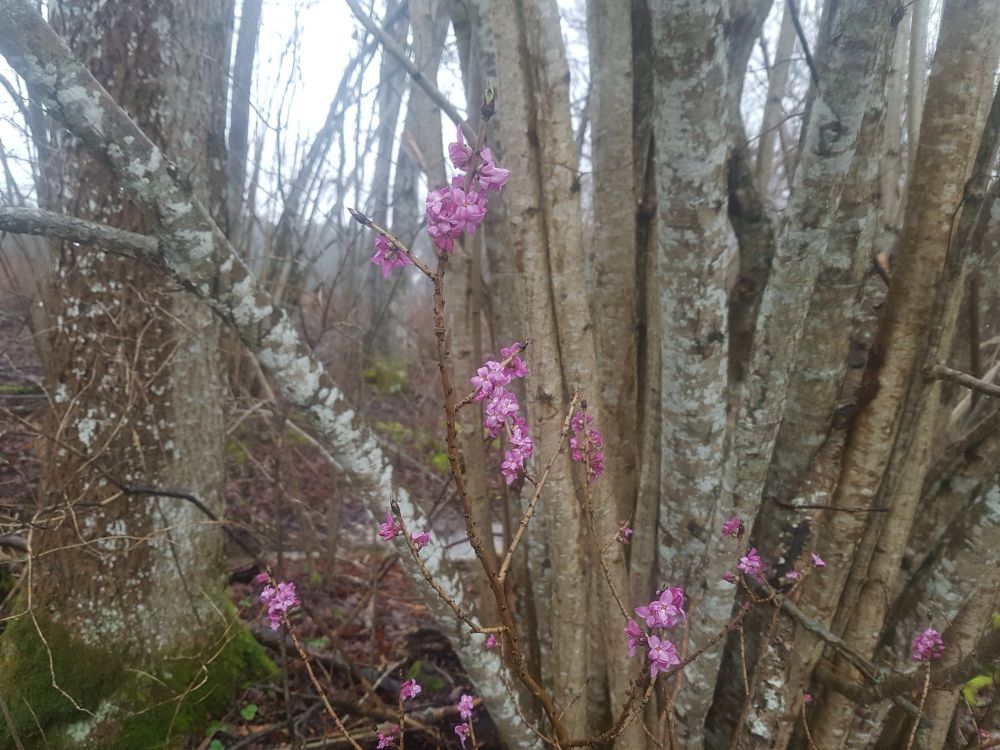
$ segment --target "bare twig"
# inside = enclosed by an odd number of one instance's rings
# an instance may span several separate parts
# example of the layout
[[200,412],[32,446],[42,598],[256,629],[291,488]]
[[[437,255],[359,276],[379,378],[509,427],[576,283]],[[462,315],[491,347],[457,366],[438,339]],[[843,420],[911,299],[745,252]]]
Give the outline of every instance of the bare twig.
[[987,382],[971,375],[948,367],[938,363],[929,369],[927,375],[928,379],[938,379],[951,381],[978,392],[995,397],[1000,396],[1000,385]]
[[419,69],[410,59],[404,50],[367,14],[356,0],[345,0],[348,6],[365,28],[377,38],[385,50],[398,59],[406,71],[412,78],[456,125],[461,126],[465,132],[468,139],[473,140],[475,135],[468,126],[459,112],[432,82],[428,81]]

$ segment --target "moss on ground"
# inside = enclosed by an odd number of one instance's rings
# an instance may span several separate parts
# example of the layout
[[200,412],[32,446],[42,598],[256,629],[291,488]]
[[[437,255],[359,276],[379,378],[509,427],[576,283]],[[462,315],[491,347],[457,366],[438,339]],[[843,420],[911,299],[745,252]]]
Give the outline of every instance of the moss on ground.
[[[232,606],[225,612],[232,626],[217,634],[197,657],[163,654],[142,666],[117,654],[82,643],[66,626],[38,618],[38,629],[28,616],[12,621],[0,640],[0,687],[24,747],[137,749],[179,747],[189,736],[200,733],[213,717],[221,715],[237,691],[251,682],[275,677],[278,671],[251,635],[237,619]],[[0,749],[15,747],[8,728],[0,721]],[[45,636],[44,643],[38,634],[39,628]]]

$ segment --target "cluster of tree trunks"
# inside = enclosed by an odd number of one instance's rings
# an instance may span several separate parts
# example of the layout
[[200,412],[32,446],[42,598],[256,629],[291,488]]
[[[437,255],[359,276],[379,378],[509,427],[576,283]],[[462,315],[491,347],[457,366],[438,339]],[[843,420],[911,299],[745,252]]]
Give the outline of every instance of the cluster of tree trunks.
[[[944,0],[932,65],[926,62],[928,3],[887,0],[829,0],[809,40],[793,1],[782,9],[755,155],[739,111],[747,65],[771,8],[770,0],[589,0],[591,200],[585,213],[570,104],[569,73],[556,0],[409,0],[414,77],[392,186],[389,170],[406,63],[383,56],[380,135],[373,196],[375,215],[392,201],[396,235],[416,238],[421,171],[434,186],[446,181],[434,84],[449,19],[457,38],[469,112],[477,110],[484,81],[495,81],[499,104],[490,147],[512,176],[484,228],[453,260],[447,293],[454,383],[503,345],[530,338],[527,416],[540,447],[556,444],[569,400],[580,389],[605,434],[607,475],[593,487],[597,538],[612,539],[623,520],[636,529],[631,546],[609,545],[601,566],[580,501],[584,480],[565,454],[554,463],[529,536],[514,562],[515,610],[534,675],[550,693],[571,737],[604,731],[621,711],[642,660],[626,658],[622,618],[607,582],[634,607],[666,585],[685,587],[688,611],[680,649],[689,654],[710,643],[739,610],[744,597],[722,577],[734,568],[737,547],[719,534],[723,520],[738,514],[778,590],[817,553],[827,560],[786,601],[759,605],[735,632],[667,681],[643,714],[613,741],[617,748],[882,748],[907,746],[918,712],[920,747],[956,747],[965,730],[958,688],[999,659],[989,617],[1000,607],[1000,487],[996,401],[957,389],[939,363],[973,370],[965,382],[989,390],[980,320],[998,312],[968,290],[994,283],[1000,228],[995,171],[1000,134],[995,78],[1000,57],[1000,18],[992,0]],[[98,502],[85,527],[37,534],[32,582],[40,606],[77,625],[88,644],[122,636],[140,655],[198,640],[207,592],[218,591],[218,528],[200,523],[195,507],[153,496],[122,496],[119,484],[182,485],[215,510],[219,505],[218,443],[205,422],[205,396],[218,384],[215,312],[267,369],[285,399],[302,410],[324,449],[377,520],[393,495],[410,523],[424,512],[393,479],[389,458],[227,239],[225,227],[238,225],[245,171],[230,166],[228,203],[222,115],[233,9],[206,20],[182,2],[152,3],[141,22],[120,3],[58,2],[52,24],[72,43],[72,52],[24,0],[0,0],[0,50],[54,120],[48,209],[138,233],[107,240],[143,260],[137,264],[102,252],[112,244],[61,245],[54,350],[55,410],[45,497],[56,508]],[[512,705],[513,673],[427,588],[427,607],[451,641],[510,747],[537,747],[551,730],[529,698]],[[489,498],[483,443],[464,438],[464,471],[479,529],[520,516],[521,497]],[[944,633],[946,652],[921,700],[922,675],[907,675],[908,643],[929,621]],[[795,49],[807,59],[810,87],[798,145],[785,130],[781,106]],[[493,606],[466,598],[465,585],[441,548],[427,548],[425,565],[453,600],[489,623]],[[73,236],[54,216],[0,211],[0,228]],[[138,538],[156,533],[138,552],[74,553],[72,538]],[[407,30],[389,8],[383,35],[402,43]],[[474,436],[481,415],[470,409],[462,433]],[[788,198],[779,214],[771,198],[780,183]],[[246,158],[246,135],[228,140]],[[94,616],[95,601],[121,617]],[[221,394],[207,413],[221,421]]]

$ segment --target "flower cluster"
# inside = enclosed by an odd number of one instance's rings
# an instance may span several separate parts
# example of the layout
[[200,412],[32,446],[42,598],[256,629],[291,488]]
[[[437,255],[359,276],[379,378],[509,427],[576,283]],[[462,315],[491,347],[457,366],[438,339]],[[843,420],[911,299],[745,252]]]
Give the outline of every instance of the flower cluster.
[[392,746],[399,732],[399,726],[395,724],[391,724],[386,730],[379,729],[377,732],[377,738],[378,742],[377,746],[377,750],[383,750]]
[[[638,644],[646,642],[651,677],[655,678],[660,671],[664,672],[680,664],[680,659],[675,645],[665,638],[661,638],[657,635],[647,635],[643,632],[635,619],[630,619],[624,631],[627,641],[628,656],[634,656]],[[664,588],[650,604],[635,608],[635,613],[644,620],[647,627],[651,629],[663,629],[672,628],[686,617],[684,609],[684,591],[681,587]]]
[[[487,206],[486,194],[490,191],[499,191],[506,182],[510,171],[496,166],[490,148],[484,148],[479,152],[480,162],[470,175],[455,175],[451,185],[430,192],[426,199],[425,207],[428,225],[427,231],[437,248],[450,254],[454,248],[454,242],[465,232],[474,233],[485,217]],[[475,164],[473,148],[465,144],[460,125],[457,131],[457,142],[449,144],[449,155],[455,167],[467,173]]]
[[912,640],[911,647],[912,651],[911,656],[912,660],[918,662],[926,662],[941,659],[945,647],[940,633],[936,630],[932,628],[928,628]]
[[620,523],[617,535],[617,539],[623,544],[629,544],[632,535],[634,531],[629,525],[629,521],[625,520]]
[[755,578],[759,580],[763,579],[765,567],[763,561],[755,548],[750,548],[746,555],[740,558],[740,562],[737,564],[737,568],[750,577]]
[[525,419],[519,415],[520,405],[515,394],[506,388],[515,378],[524,378],[528,370],[522,358],[517,356],[523,345],[516,343],[501,349],[502,360],[511,360],[506,366],[491,359],[484,363],[470,381],[476,392],[476,401],[489,400],[485,409],[484,425],[491,439],[497,437],[508,427],[509,450],[505,451],[500,470],[508,486],[512,484],[518,477],[528,459],[532,456],[534,444]]
[[402,527],[393,517],[391,511],[386,511],[385,521],[379,525],[378,535],[386,541],[390,541],[395,538],[398,534],[402,533]]
[[402,683],[400,689],[400,698],[404,701],[409,700],[414,698],[422,692],[422,687],[417,683],[415,679],[411,679]]
[[744,526],[742,521],[739,517],[735,516],[723,523],[722,530],[723,537],[729,536],[739,538],[744,532]]
[[474,699],[472,695],[468,694],[463,694],[458,702],[457,707],[460,716],[466,723],[455,724],[454,731],[460,739],[463,749],[469,736],[471,729],[469,724],[471,719],[474,708]]
[[[283,617],[287,611],[300,604],[295,591],[295,584],[291,582],[280,582],[275,586],[268,583],[260,593],[260,601],[267,605],[267,615],[272,630],[276,630],[280,627]],[[261,583],[270,581],[269,574],[262,573],[257,576],[256,580]]]
[[384,236],[380,234],[376,237],[375,244],[375,252],[371,259],[371,263],[380,266],[383,277],[388,278],[392,270],[396,268],[412,265],[412,261],[407,254],[398,249]]
[[[402,532],[402,526],[395,520],[390,511],[386,511],[385,521],[379,525],[378,536],[389,542]],[[417,550],[419,550],[430,543],[430,532],[426,531],[420,532],[411,532],[410,537]]]
[[584,462],[588,465],[588,473],[590,481],[594,481],[604,474],[604,466],[603,439],[599,430],[593,427],[593,417],[582,410],[578,410],[571,420],[571,429],[574,435],[570,440],[571,454],[573,461]]

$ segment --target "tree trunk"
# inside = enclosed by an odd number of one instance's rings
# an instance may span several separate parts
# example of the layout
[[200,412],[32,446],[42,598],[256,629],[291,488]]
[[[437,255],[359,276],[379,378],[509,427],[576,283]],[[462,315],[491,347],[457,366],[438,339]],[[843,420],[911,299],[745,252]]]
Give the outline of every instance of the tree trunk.
[[[107,253],[100,247],[61,243],[56,247],[59,294],[52,340],[54,358],[47,378],[54,402],[43,479],[44,504],[30,542],[35,556],[29,579],[30,614],[4,635],[5,679],[13,678],[13,705],[23,737],[37,731],[31,710],[49,740],[74,747],[176,744],[266,662],[250,636],[239,627],[226,593],[221,530],[193,502],[155,495],[157,489],[191,494],[218,517],[223,511],[223,390],[219,373],[218,324],[207,305],[193,304],[154,268]],[[225,108],[232,6],[221,2],[208,10],[195,2],[98,2],[67,0],[50,5],[51,18],[96,76],[130,108],[191,182],[191,189],[221,220],[225,211]],[[49,163],[52,209],[136,231],[157,232],[158,224],[113,188],[115,177],[74,138],[58,133],[59,155]],[[172,701],[199,683],[203,672],[210,679],[177,704]],[[131,493],[124,486],[151,488]]]
[[[973,162],[983,99],[990,95],[1000,47],[1000,26],[991,3],[975,0],[951,0],[945,6],[917,154],[909,187],[901,247],[907,250],[893,281],[870,368],[878,380],[878,392],[854,425],[840,481],[832,502],[838,507],[862,507],[881,497],[892,510],[883,524],[866,526],[864,517],[844,512],[827,521],[820,546],[840,571],[846,571],[850,554],[867,531],[877,539],[870,562],[858,559],[860,584],[857,597],[840,600],[846,640],[870,657],[888,605],[881,592],[892,587],[913,521],[936,430],[940,383],[924,384],[917,370],[949,352],[964,278],[964,249],[951,242],[951,230]],[[816,723],[823,748],[841,746],[854,706],[836,693],[824,702]],[[826,580],[825,593],[807,588],[820,616],[829,616],[837,602]]]
[[795,48],[795,31],[790,12],[787,5],[782,12],[782,18],[771,67],[768,73],[768,85],[757,149],[755,176],[758,188],[765,197],[770,193],[770,181],[774,155],[775,142],[785,114],[783,103],[791,65],[791,56]]

